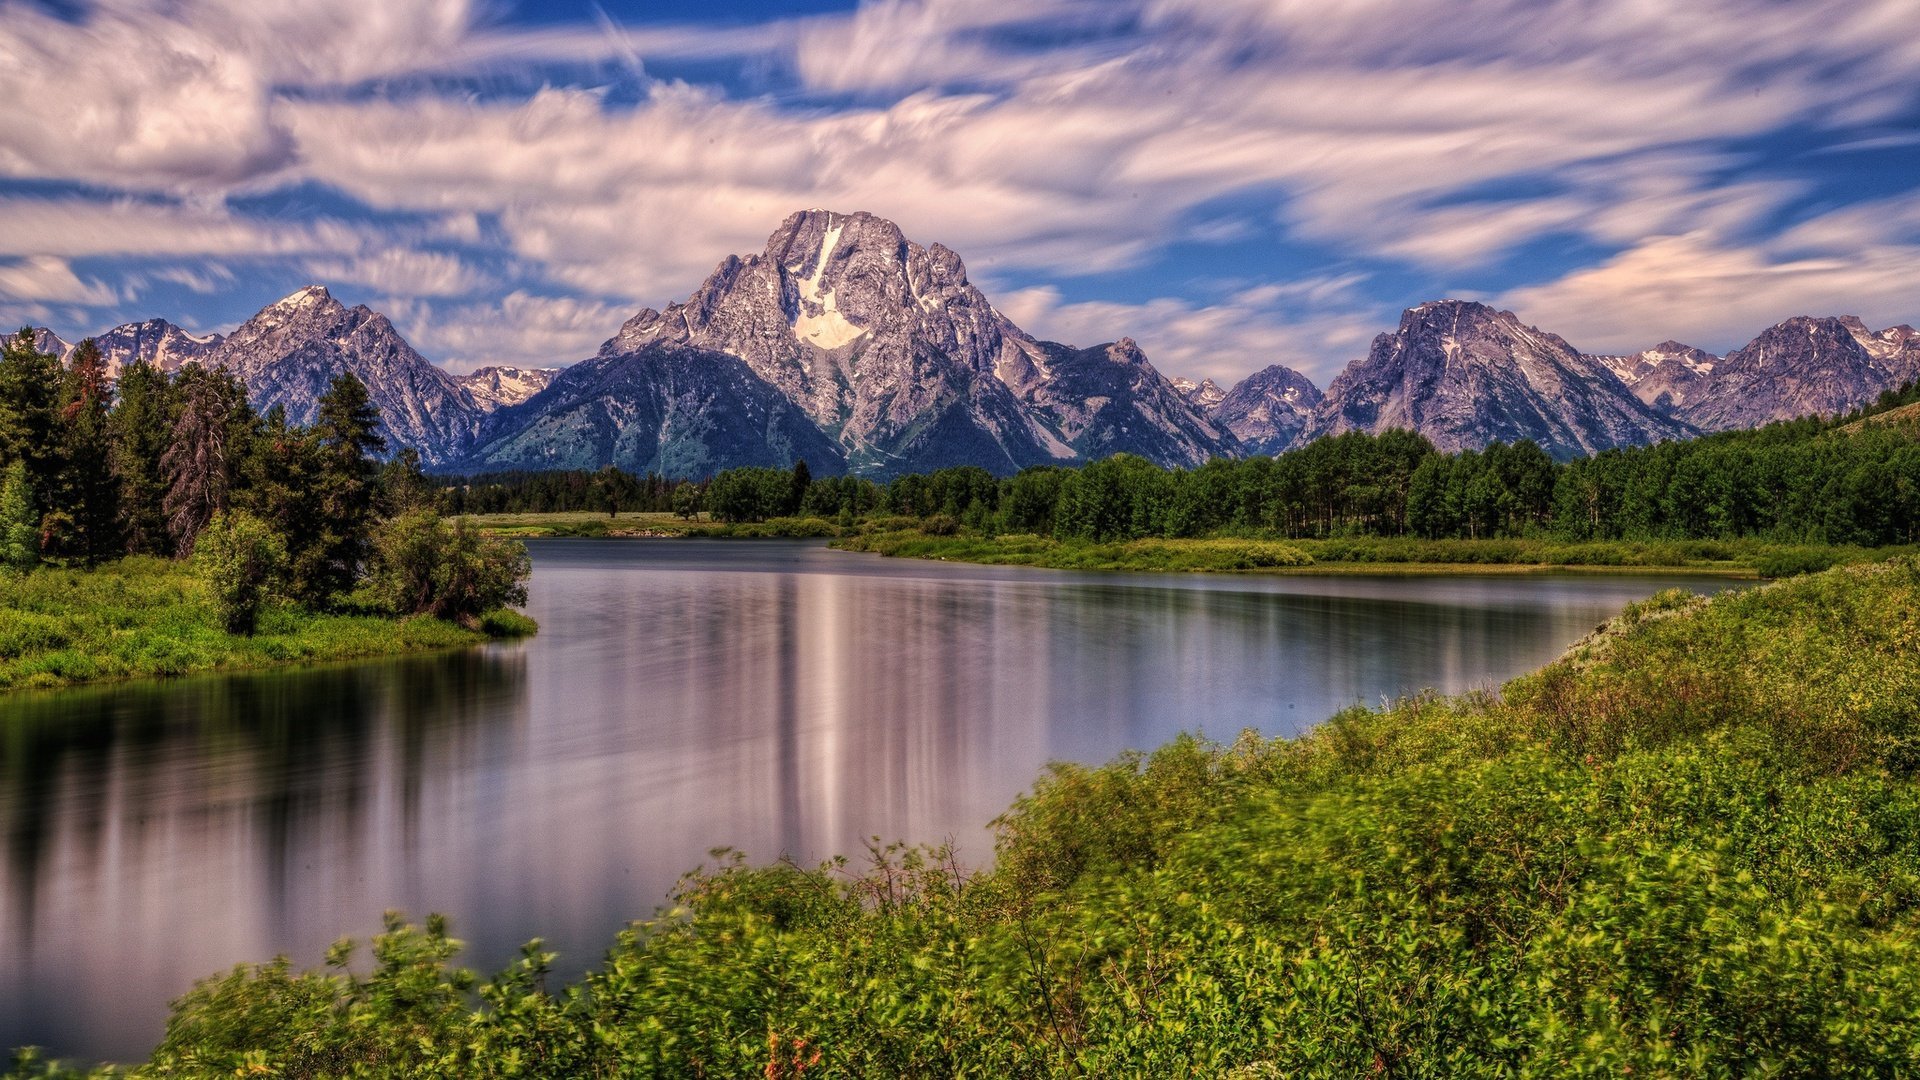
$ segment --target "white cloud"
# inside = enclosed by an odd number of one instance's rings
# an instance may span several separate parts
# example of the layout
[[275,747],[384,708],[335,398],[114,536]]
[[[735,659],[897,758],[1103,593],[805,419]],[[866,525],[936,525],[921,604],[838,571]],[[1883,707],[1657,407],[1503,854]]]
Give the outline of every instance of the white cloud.
[[396,297],[445,297],[470,295],[492,286],[495,279],[451,254],[402,248],[386,248],[381,250],[343,259],[313,259],[306,264],[311,274],[320,280],[348,282],[367,286]]
[[[1737,179],[1744,164],[1710,148],[1787,128],[1896,130],[1920,76],[1920,7],[1909,0],[1705,0],[1680,6],[1623,0],[1351,0],[872,0],[855,11],[735,27],[505,26],[481,0],[100,0],[73,21],[10,5],[0,31],[0,176],[62,181],[167,200],[0,197],[0,257],[63,260],[103,256],[232,261],[274,259],[401,297],[459,297],[494,285],[463,259],[430,250],[451,241],[582,295],[579,311],[608,308],[602,337],[631,306],[684,297],[725,253],[753,251],[788,211],[814,205],[884,214],[921,242],[946,242],[988,277],[1021,271],[1071,275],[1137,265],[1173,241],[1249,242],[1260,205],[1297,240],[1463,276],[1544,235],[1574,235],[1622,253],[1607,263],[1513,293],[1592,325],[1594,304],[1655,316],[1678,306],[1642,296],[1646,281],[1665,280],[1677,295],[1721,296],[1711,282],[1746,281],[1755,291],[1718,310],[1758,311],[1763,296],[1804,309],[1844,284],[1866,290],[1863,308],[1888,289],[1830,260],[1898,271],[1906,249],[1834,218],[1798,231],[1801,251],[1751,238],[1802,192],[1795,184]],[[1155,358],[1202,375],[1244,366],[1264,349],[1310,367],[1348,360],[1361,307],[1272,297],[1089,306],[1054,302],[1039,317],[1076,328],[1134,315],[1177,330],[1118,326],[1105,336],[1166,337]],[[273,222],[224,209],[228,197],[310,184],[434,221],[402,235],[327,217]],[[577,349],[585,331],[552,324],[553,304],[524,293],[473,313],[510,352]],[[664,59],[735,60],[755,78],[795,80],[752,99],[642,76]],[[521,94],[446,89],[448,75],[552,72],[572,64],[573,83]],[[448,326],[446,306],[421,324],[465,357],[483,345]],[[636,105],[595,86],[607,76],[647,91]],[[499,321],[515,311],[537,323],[517,345]],[[1813,233],[1848,227],[1854,249]],[[80,281],[81,304],[115,290]]]
[[1530,322],[1553,328],[1580,348],[1596,352],[1625,352],[1644,348],[1663,338],[1676,338],[1719,353],[1743,344],[1764,328],[1795,315],[1857,314],[1876,327],[1914,320],[1914,281],[1920,280],[1920,236],[1913,227],[1920,218],[1920,199],[1860,208],[1818,217],[1772,240],[1738,244],[1704,231],[1648,238],[1602,263],[1548,282],[1511,290],[1498,300]]
[[403,297],[388,298],[380,304],[412,345],[459,374],[490,365],[545,367],[566,365],[590,356],[633,311],[614,304],[514,291],[497,302],[447,305]]
[[9,264],[0,262],[0,297],[18,301],[73,304],[93,306],[111,304],[120,299],[115,290],[98,280],[80,278],[65,260],[37,255]]
[[1292,367],[1324,387],[1345,362],[1362,356],[1380,324],[1380,313],[1363,308],[1349,292],[1358,279],[1343,277],[1252,287],[1210,305],[1167,296],[1136,304],[1096,301],[1064,303],[1058,289],[1048,286],[1019,290],[998,298],[995,305],[1019,326],[1041,338],[1087,347],[1130,335],[1159,370],[1170,377],[1209,378],[1229,387],[1253,372],[1276,363]]

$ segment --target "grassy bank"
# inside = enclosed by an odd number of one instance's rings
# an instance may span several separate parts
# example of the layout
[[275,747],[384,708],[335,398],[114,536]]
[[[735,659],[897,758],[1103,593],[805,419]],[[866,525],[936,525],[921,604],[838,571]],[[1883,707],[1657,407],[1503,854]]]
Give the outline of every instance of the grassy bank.
[[224,632],[204,583],[183,565],[160,559],[130,558],[91,571],[42,569],[29,574],[0,577],[0,690],[57,686],[106,679],[164,676],[367,657],[472,644],[487,640],[489,635],[512,636],[534,632],[531,620],[510,611],[483,617],[478,630],[431,618],[396,619],[375,616],[319,615],[282,603],[263,611],[258,632],[250,638]]
[[685,881],[673,910],[626,930],[582,983],[550,985],[554,957],[532,944],[521,962],[488,981],[451,966],[459,946],[437,920],[377,936],[370,974],[297,973],[283,962],[211,979],[181,1000],[147,1075],[794,1076],[1896,1076],[1920,1071],[1920,782],[1920,561],[1906,560],[1830,571],[1704,600],[1676,591],[1635,606],[1553,665],[1488,694],[1346,711],[1304,738],[1211,746],[1188,740],[1100,767],[1057,766],[1001,819],[995,867],[971,874],[937,851],[880,851],[865,865],[748,867],[728,858]]
[[835,541],[835,547],[892,556],[1088,570],[1358,572],[1433,572],[1587,568],[1666,569],[1777,577],[1896,557],[1913,549],[1880,549],[1768,543],[1757,540],[1703,541],[1604,541],[1570,542],[1532,539],[1426,540],[1415,538],[1368,538],[1286,541],[1236,538],[1152,539],[1106,543],[1025,535],[931,534],[916,528],[853,533]]
[[732,523],[715,521],[703,515],[689,520],[670,513],[623,513],[615,516],[593,510],[544,513],[470,515],[470,519],[487,535],[521,539],[551,537],[590,537],[669,538],[692,537],[738,538],[827,538],[853,531],[821,518],[776,518],[768,521]]

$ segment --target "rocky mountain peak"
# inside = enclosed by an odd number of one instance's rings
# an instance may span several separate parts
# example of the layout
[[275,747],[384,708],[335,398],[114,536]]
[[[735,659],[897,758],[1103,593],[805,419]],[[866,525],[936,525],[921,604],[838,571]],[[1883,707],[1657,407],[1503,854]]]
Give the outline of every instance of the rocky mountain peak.
[[1377,336],[1367,357],[1351,365],[1334,380],[1303,437],[1396,427],[1420,431],[1445,451],[1474,448],[1489,442],[1529,439],[1562,458],[1613,447],[1676,437],[1686,429],[1637,400],[1608,365],[1580,353],[1558,336],[1521,323],[1516,315],[1473,301],[1443,299],[1404,311],[1396,332]]
[[1276,364],[1254,373],[1222,395],[1209,409],[1209,417],[1233,434],[1250,453],[1277,454],[1295,445],[1311,422],[1323,395],[1301,372]]
[[1222,388],[1211,378],[1204,378],[1198,382],[1186,377],[1174,377],[1170,381],[1175,390],[1202,411],[1211,410],[1226,397],[1227,391]]
[[195,335],[164,319],[155,318],[117,327],[99,336],[96,340],[107,361],[109,374],[116,375],[127,366],[137,362],[150,363],[165,371],[176,371],[186,364],[197,363],[223,340],[221,334]]
[[[736,357],[837,443],[846,468],[880,475],[975,463],[1001,472],[1124,449],[1173,464],[1195,464],[1232,444],[1158,373],[1131,339],[1083,350],[1036,340],[1000,314],[968,279],[962,258],[944,244],[915,244],[894,222],[870,213],[815,208],[788,215],[758,254],[727,257],[689,298],[662,311],[641,310],[601,347],[598,359],[687,374],[695,354]],[[600,406],[582,399],[578,406],[600,417]]]
[[484,412],[454,377],[419,355],[384,316],[362,305],[348,309],[321,286],[314,284],[266,307],[199,356],[199,362],[227,367],[247,385],[255,406],[263,411],[279,405],[293,424],[311,424],[320,398],[338,374],[351,371],[368,387],[370,399],[382,414],[382,429],[392,450],[414,447],[430,465],[455,460],[470,447]]
[[1899,349],[1884,349],[1858,318],[1795,316],[1764,330],[1746,346],[1729,354],[1713,367],[1708,389],[1683,405],[1678,415],[1704,430],[1756,427],[1772,421],[1812,414],[1837,415],[1872,399],[1879,391],[1899,382]]

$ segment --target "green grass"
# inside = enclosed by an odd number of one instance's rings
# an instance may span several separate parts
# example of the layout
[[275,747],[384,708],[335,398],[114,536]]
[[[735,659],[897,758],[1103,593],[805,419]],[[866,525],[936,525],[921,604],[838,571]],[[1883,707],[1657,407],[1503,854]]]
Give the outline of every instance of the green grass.
[[255,637],[231,636],[222,629],[204,584],[181,564],[149,558],[130,558],[92,570],[41,569],[28,575],[0,575],[0,690],[52,687],[108,679],[177,676],[216,670],[254,668],[367,657],[467,645],[487,640],[489,633],[510,636],[533,632],[532,621],[514,613],[491,614],[477,631],[431,618],[395,619],[371,615],[318,615],[284,604],[268,607]]
[[1345,572],[1481,572],[1579,568],[1640,570],[1669,569],[1780,578],[1840,565],[1881,560],[1913,552],[1913,548],[1885,549],[1779,544],[1755,540],[1705,541],[1603,541],[1577,542],[1533,539],[1427,540],[1412,538],[1364,538],[1317,540],[1265,540],[1254,538],[1153,539],[1107,543],[1017,535],[988,536],[970,533],[936,536],[911,528],[855,533],[835,541],[835,547],[890,556],[1087,570]]
[[1347,710],[1303,738],[1211,745],[1190,739],[1102,766],[1057,765],[1000,820],[996,865],[971,873],[937,850],[877,850],[864,865],[752,867],[725,855],[683,883],[673,909],[628,929],[581,983],[550,984],[555,958],[538,946],[490,981],[451,966],[459,946],[436,919],[416,928],[395,917],[374,943],[375,966],[302,975],[283,962],[210,979],[181,1000],[147,1075],[614,1076],[1223,1076],[1227,1077],[1902,1076],[1920,1069],[1920,560],[1844,567],[1704,600],[1677,590],[1636,605],[1549,667],[1488,693]]

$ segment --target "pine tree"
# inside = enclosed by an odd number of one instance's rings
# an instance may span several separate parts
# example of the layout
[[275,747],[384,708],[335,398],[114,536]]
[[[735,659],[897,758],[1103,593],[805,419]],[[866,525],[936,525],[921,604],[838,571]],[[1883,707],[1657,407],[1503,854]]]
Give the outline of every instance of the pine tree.
[[116,385],[116,403],[110,417],[113,471],[117,480],[126,550],[133,554],[174,555],[173,538],[168,534],[164,504],[167,487],[161,461],[170,441],[176,404],[173,385],[166,373],[146,362],[136,362],[123,369]]
[[105,360],[94,339],[86,339],[76,348],[61,387],[57,481],[48,499],[50,509],[64,515],[69,525],[43,553],[92,565],[120,551],[120,503],[118,485],[113,469]]
[[310,488],[317,498],[314,526],[304,535],[292,534],[300,549],[294,556],[295,597],[311,605],[326,605],[353,588],[369,555],[379,464],[376,457],[387,445],[378,432],[379,416],[362,382],[349,371],[336,376],[319,401],[316,420],[310,431],[314,473]]
[[161,465],[168,486],[163,502],[167,528],[176,552],[186,555],[209,520],[229,506],[238,449],[234,444],[238,418],[250,417],[244,390],[227,370],[194,367],[183,370],[178,380],[179,409]]
[[0,344],[0,462],[25,461],[29,482],[35,492],[50,491],[57,478],[58,406],[61,378],[58,358],[38,352],[31,331],[24,328]]

